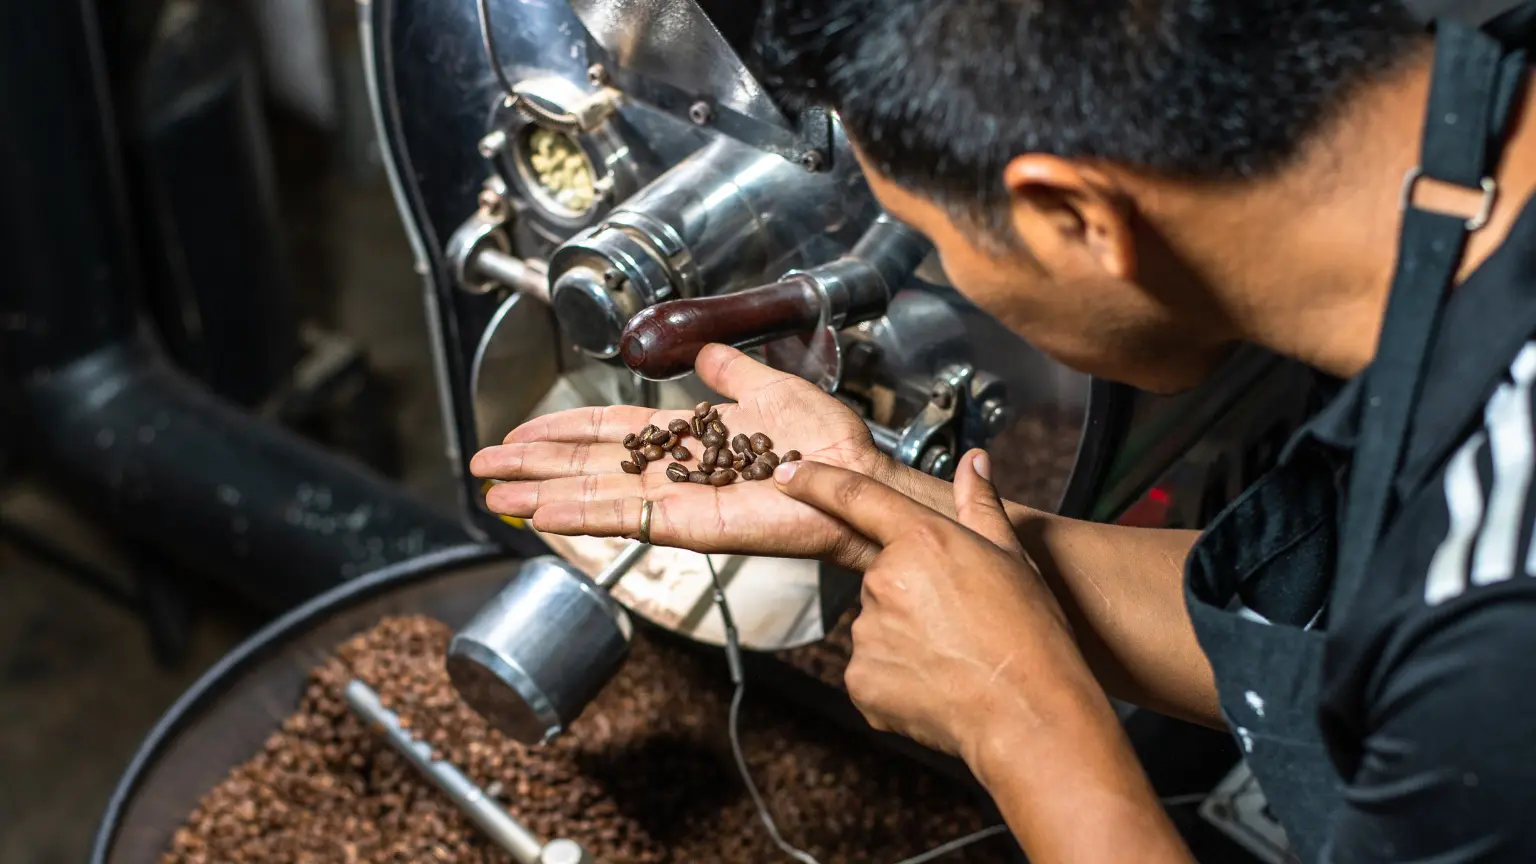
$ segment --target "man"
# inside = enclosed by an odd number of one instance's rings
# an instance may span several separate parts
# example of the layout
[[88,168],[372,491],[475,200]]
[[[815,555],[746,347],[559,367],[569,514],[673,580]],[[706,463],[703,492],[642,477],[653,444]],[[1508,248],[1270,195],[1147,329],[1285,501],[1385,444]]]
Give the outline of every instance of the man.
[[[1334,861],[1536,861],[1536,659],[1532,388],[1536,373],[1536,213],[1536,104],[1521,58],[1470,29],[1443,26],[1435,43],[1395,3],[1354,0],[990,0],[781,0],[767,4],[764,59],[780,91],[837,108],[881,204],[934,241],[954,286],[1046,353],[1081,370],[1165,392],[1200,382],[1238,341],[1252,341],[1350,383],[1286,452],[1281,468],[1234,505],[1205,535],[1078,523],[998,500],[979,450],[961,460],[953,486],[896,465],[877,452],[862,422],[831,397],[719,345],[698,359],[702,380],[738,403],[721,411],[728,425],[759,430],[806,455],[765,483],[706,488],[617,473],[623,433],[674,414],[620,407],[538,417],[474,458],[476,474],[506,480],[487,496],[492,508],[556,533],[636,536],[647,501],[652,541],[700,550],[822,557],[866,572],[848,691],[871,722],[963,758],[990,792],[1032,861],[1187,861],[1103,694],[1234,732],[1301,857]],[[1501,21],[1504,36],[1529,34],[1531,11]]]

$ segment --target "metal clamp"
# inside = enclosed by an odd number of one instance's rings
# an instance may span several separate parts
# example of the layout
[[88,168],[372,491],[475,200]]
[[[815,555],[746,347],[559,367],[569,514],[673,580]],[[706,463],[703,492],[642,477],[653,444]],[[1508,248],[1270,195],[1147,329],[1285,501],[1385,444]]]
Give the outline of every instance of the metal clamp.
[[892,455],[903,463],[931,475],[946,479],[952,478],[958,456],[969,449],[983,446],[1006,422],[1007,414],[1003,380],[966,364],[956,364],[942,370],[931,388],[929,402],[902,431],[894,443]]
[[500,178],[494,176],[487,180],[480,194],[478,208],[451,236],[446,248],[446,254],[453,279],[460,288],[470,293],[485,294],[503,288],[539,297],[548,303],[547,267],[540,261],[517,258],[511,254],[506,228],[509,210],[505,201],[506,186]]
[[[1498,192],[1498,183],[1493,177],[1483,177],[1479,184],[1482,191],[1482,199],[1478,211],[1465,221],[1466,231],[1476,232],[1488,224],[1497,200]],[[1423,166],[1415,166],[1406,173],[1400,195],[1400,207],[1405,213],[1410,209],[1422,209],[1413,204],[1413,198],[1418,182],[1426,176]],[[1477,190],[1449,183],[1470,192]]]

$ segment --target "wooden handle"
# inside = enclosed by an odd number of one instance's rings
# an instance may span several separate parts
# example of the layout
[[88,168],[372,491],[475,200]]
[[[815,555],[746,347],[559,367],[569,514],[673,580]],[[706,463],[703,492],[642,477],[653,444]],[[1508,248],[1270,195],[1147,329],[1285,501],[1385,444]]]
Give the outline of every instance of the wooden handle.
[[643,310],[628,322],[620,342],[620,357],[631,370],[649,380],[667,380],[691,372],[701,350],[708,344],[717,342],[745,348],[815,329],[821,313],[821,295],[807,279],[792,279],[730,294],[665,302]]

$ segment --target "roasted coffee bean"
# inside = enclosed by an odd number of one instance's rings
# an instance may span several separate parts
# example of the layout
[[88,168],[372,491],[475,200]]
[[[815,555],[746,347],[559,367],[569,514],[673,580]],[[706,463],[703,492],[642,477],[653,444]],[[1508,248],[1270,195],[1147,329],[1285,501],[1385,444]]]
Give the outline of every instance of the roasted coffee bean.
[[664,443],[671,435],[670,431],[662,429],[658,429],[647,438],[647,443],[660,445],[664,445]]
[[779,463],[787,463],[800,461],[802,457],[801,453],[797,450],[792,449],[785,452],[781,458]]
[[641,451],[647,460],[652,462],[659,461],[666,457],[666,452],[659,444],[650,444]]
[[737,475],[735,471],[729,468],[722,468],[716,470],[710,475],[709,480],[710,484],[717,487],[727,486],[734,481]]
[[760,432],[750,436],[750,448],[754,453],[761,454],[772,448],[772,441],[764,434]]
[[709,429],[724,438],[728,436],[728,431],[726,426],[719,420],[714,420],[709,425]]
[[762,464],[767,466],[767,470],[771,474],[774,468],[776,468],[780,461],[779,457],[773,451],[769,450],[759,454],[754,464]]
[[671,433],[680,437],[688,434],[690,430],[690,426],[689,421],[682,419],[675,419],[668,424],[668,428]]
[[743,471],[741,475],[744,479],[752,481],[760,481],[766,479],[773,473],[763,462],[757,462],[747,466]]
[[[748,797],[736,794],[724,725],[732,691],[711,657],[636,632],[627,662],[565,734],[544,747],[524,748],[495,732],[459,699],[442,664],[453,629],[429,618],[387,618],[343,643],[312,670],[288,716],[243,764],[233,766],[167,841],[159,864],[313,861],[317,864],[382,861],[505,864],[508,860],[466,817],[350,712],[342,692],[353,677],[367,682],[408,729],[539,835],[573,837],[603,864],[771,861],[779,854]],[[982,813],[942,777],[811,715],[781,707],[776,700],[749,700],[743,709],[743,743],[757,782],[773,805],[781,830],[813,849],[822,862],[902,860],[987,824]],[[851,646],[849,612],[823,642],[777,655],[840,688]],[[956,852],[944,860],[972,864],[1010,860],[1003,842],[990,841]]]
[[643,428],[639,435],[643,444],[648,442],[651,435],[660,430],[656,425],[650,424]]
[[750,437],[743,433],[737,433],[731,440],[730,445],[732,450],[738,453],[742,453],[747,452],[750,448]]
[[643,470],[650,461],[642,450],[631,451],[631,458],[637,467]]
[[714,468],[719,457],[720,449],[718,446],[710,446],[705,449],[703,454],[700,459],[699,466],[701,470],[708,471]]
[[691,457],[690,451],[685,447],[681,445],[677,445],[671,449],[670,454],[674,460],[685,461]]
[[678,435],[668,432],[667,437],[661,444],[662,448],[669,450],[680,445],[681,438]]
[[634,475],[640,474],[644,471],[642,467],[630,461],[623,461],[621,464],[621,469],[626,473]]
[[696,406],[694,410],[694,416],[698,418],[704,418],[711,412],[712,408],[711,404],[707,401],[701,401]]
[[700,418],[695,417],[691,422],[691,428],[695,437],[701,437],[707,430],[705,422]]
[[739,472],[748,464],[743,454],[737,453],[733,456],[731,468]]
[[668,479],[674,482],[688,482],[690,473],[688,468],[677,462],[673,462],[666,468],[666,475]]
[[712,408],[709,413],[705,415],[703,419],[706,425],[715,422],[719,422],[720,416],[717,408]]
[[623,440],[623,447],[627,450],[634,450],[639,449],[643,445],[638,435],[632,433],[625,436]]
[[744,451],[739,454],[741,456],[745,463],[749,465],[755,462],[757,458],[757,454],[753,453],[750,449]]
[[689,482],[700,484],[708,484],[709,480],[710,474],[701,470],[696,470],[689,473]]
[[706,432],[700,437],[700,441],[707,446],[712,447],[718,447],[725,443],[725,438],[711,430]]

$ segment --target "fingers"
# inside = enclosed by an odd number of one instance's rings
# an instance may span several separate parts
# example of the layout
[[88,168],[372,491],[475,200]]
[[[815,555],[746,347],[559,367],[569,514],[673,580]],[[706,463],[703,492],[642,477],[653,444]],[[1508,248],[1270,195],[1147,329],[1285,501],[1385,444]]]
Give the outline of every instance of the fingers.
[[990,480],[990,459],[984,450],[974,449],[963,456],[955,474],[954,491],[957,521],[1021,560],[1024,556],[1023,549],[1006,514],[995,488]]
[[620,463],[633,457],[618,443],[569,443],[549,441],[507,444],[487,448],[475,454],[470,461],[470,472],[478,478],[506,480],[538,480],[594,474],[617,474],[621,472]]
[[845,469],[812,462],[796,462],[782,465],[774,472],[774,481],[786,494],[838,519],[866,537],[884,546],[890,545],[917,525],[935,519],[943,519],[937,513],[894,490],[861,474]]
[[689,418],[693,415],[688,411],[665,411],[635,406],[612,405],[560,411],[534,418],[512,430],[504,439],[504,444],[523,443],[538,441],[559,441],[569,443],[619,442],[628,434],[637,432],[650,423],[662,427],[674,419]]
[[669,496],[683,484],[675,484],[659,472],[649,471],[639,476],[617,473],[555,478],[541,481],[514,481],[497,484],[486,495],[487,506],[495,513],[522,518],[528,517],[541,507],[559,503],[583,503],[602,502],[627,497],[648,497],[652,499]]
[[[603,501],[568,502],[540,508],[534,515],[532,520],[534,529],[554,534],[606,537],[618,536],[633,537],[639,534],[642,508],[645,499],[637,497],[627,497]],[[653,501],[650,531],[651,540],[658,545],[668,545],[677,535],[676,526],[668,516],[669,509],[666,501]]]
[[801,380],[792,375],[757,362],[739,350],[722,344],[709,344],[701,351],[696,362],[696,370],[701,380],[715,391],[737,402],[742,402],[757,390],[789,380]]

